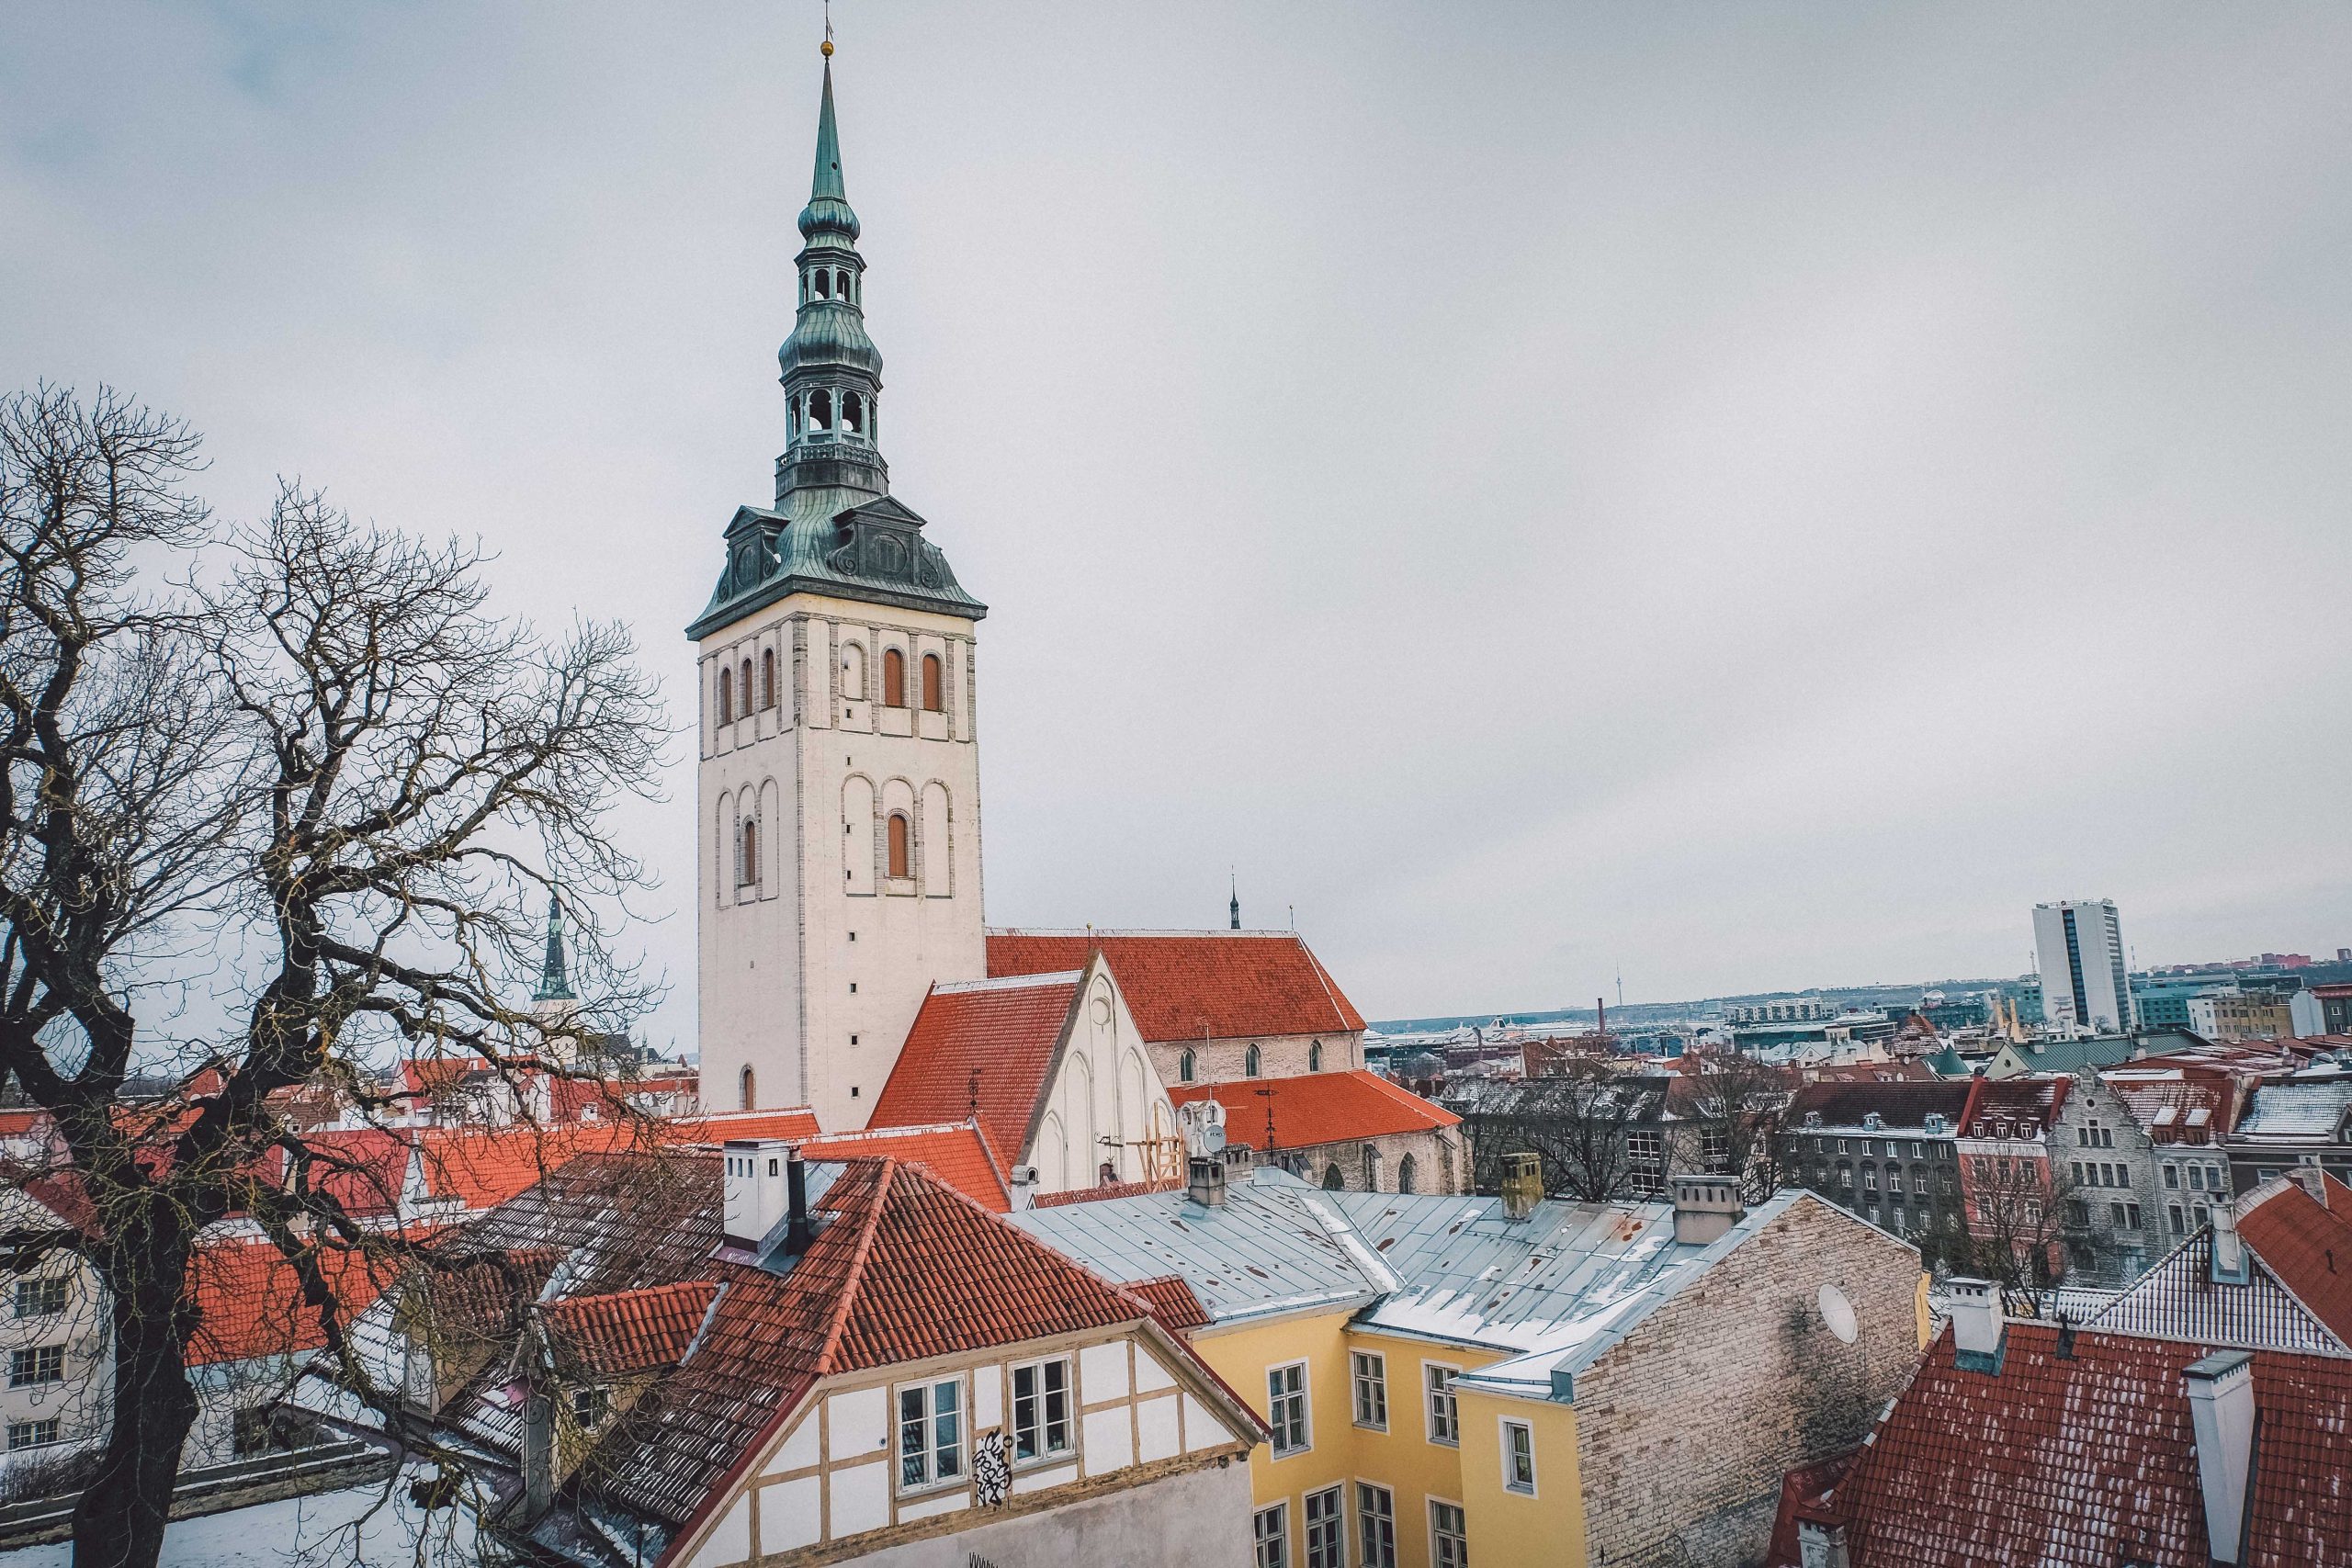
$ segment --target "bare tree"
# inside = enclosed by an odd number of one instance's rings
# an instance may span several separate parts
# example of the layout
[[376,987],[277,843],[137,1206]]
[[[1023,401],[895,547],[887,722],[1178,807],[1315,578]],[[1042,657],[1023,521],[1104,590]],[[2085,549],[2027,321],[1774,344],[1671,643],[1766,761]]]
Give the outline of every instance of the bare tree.
[[1448,1106],[1463,1115],[1473,1155],[1476,1185],[1479,1190],[1497,1190],[1506,1154],[1532,1151],[1541,1158],[1545,1191],[1600,1202],[1623,1196],[1645,1179],[1663,1179],[1668,1126],[1664,1120],[1665,1079],[1620,1074],[1607,1056],[1581,1055],[1564,1059],[1554,1075],[1527,1080],[1470,1080],[1447,1096]]
[[1697,1152],[1704,1169],[1740,1176],[1743,1200],[1752,1203],[1767,1198],[1781,1186],[1783,1149],[1778,1133],[1781,1116],[1795,1089],[1792,1074],[1735,1050],[1699,1051],[1685,1076],[1679,1108],[1701,1145]]
[[1951,1251],[1956,1264],[1969,1273],[1998,1283],[2007,1296],[2020,1297],[2038,1314],[2047,1295],[2066,1277],[2066,1253],[2063,1245],[2064,1206],[2079,1190],[2072,1179],[2045,1159],[1975,1153],[1967,1156],[1972,1168],[1963,1172],[1967,1234]]
[[[356,526],[311,491],[284,488],[266,523],[222,536],[187,487],[197,465],[193,433],[107,391],[90,402],[48,388],[0,401],[0,1066],[55,1122],[84,1220],[0,1236],[0,1261],[21,1271],[59,1248],[86,1257],[110,1296],[114,1419],[74,1521],[76,1564],[147,1566],[157,1562],[184,1441],[198,1411],[187,1355],[201,1320],[187,1288],[190,1260],[208,1225],[250,1215],[290,1263],[329,1348],[368,1386],[345,1338],[339,1276],[356,1264],[389,1278],[414,1258],[411,1237],[354,1216],[336,1195],[348,1156],[276,1112],[284,1096],[328,1081],[365,1113],[389,1110],[365,1068],[390,1052],[461,1054],[514,1082],[570,1071],[581,1042],[614,1021],[595,1004],[545,1017],[513,999],[558,888],[606,1006],[624,1013],[646,999],[633,975],[607,962],[599,909],[644,882],[639,866],[605,831],[607,807],[650,789],[665,729],[656,694],[622,628],[585,625],[550,642],[490,614],[475,552]],[[168,1032],[194,982],[225,984],[227,1022],[175,1042]],[[169,573],[203,545],[230,565],[173,591]],[[138,1073],[177,1066],[164,1100],[133,1102]]]

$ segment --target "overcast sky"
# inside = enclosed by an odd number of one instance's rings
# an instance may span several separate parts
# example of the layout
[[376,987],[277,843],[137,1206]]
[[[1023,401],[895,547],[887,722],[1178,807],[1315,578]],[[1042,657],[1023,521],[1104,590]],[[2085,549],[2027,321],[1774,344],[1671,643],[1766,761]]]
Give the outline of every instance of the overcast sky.
[[[980,629],[987,904],[992,924],[1221,925],[1231,865],[1251,925],[1298,924],[1369,1015],[1587,1005],[1623,972],[1626,999],[2023,971],[2036,899],[2113,896],[2141,964],[2352,945],[2352,9],[2340,6],[956,5],[841,0],[837,77],[848,193],[863,220],[894,484],[991,613]],[[208,432],[216,506],[250,517],[283,471],[385,525],[485,540],[504,605],[553,626],[578,615],[631,622],[686,717],[693,662],[681,628],[707,602],[731,508],[767,500],[785,412],[775,380],[816,119],[818,5],[24,5],[0,24],[0,379],[126,387]],[[693,1045],[692,749],[675,746],[672,801],[623,825],[665,877],[668,920],[638,932],[678,987],[652,1036]]]

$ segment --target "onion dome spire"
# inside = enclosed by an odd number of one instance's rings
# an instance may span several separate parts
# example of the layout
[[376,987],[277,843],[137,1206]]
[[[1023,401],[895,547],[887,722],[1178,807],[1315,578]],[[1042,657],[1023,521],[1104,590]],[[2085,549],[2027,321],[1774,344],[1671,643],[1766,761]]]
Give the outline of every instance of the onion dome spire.
[[888,471],[876,447],[877,409],[882,357],[865,330],[862,306],[865,263],[855,248],[861,226],[845,196],[828,41],[810,197],[797,221],[805,244],[796,260],[798,301],[794,329],[779,351],[780,376],[788,398],[787,448],[777,463],[777,508],[790,511],[787,498],[797,491],[814,489],[858,492],[840,499],[844,502],[888,492]]

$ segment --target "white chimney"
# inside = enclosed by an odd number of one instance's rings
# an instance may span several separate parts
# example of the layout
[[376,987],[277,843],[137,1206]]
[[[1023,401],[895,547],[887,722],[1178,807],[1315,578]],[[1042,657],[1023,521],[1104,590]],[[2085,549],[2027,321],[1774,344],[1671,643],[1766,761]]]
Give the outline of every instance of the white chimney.
[[721,1146],[724,1164],[723,1238],[729,1245],[757,1249],[788,1215],[788,1171],[792,1145],[783,1139],[729,1140]]
[[2186,1392],[2190,1404],[2210,1553],[2214,1563],[2235,1565],[2244,1562],[2244,1529],[2255,1424],[2252,1354],[2245,1350],[2223,1350],[2210,1355],[2185,1369]]
[[2246,1284],[2251,1282],[2251,1273],[2245,1247],[2236,1229],[2233,1204],[2224,1201],[2212,1209],[2211,1223],[2211,1273],[2214,1283]]
[[2006,1322],[2000,1293],[1995,1282],[1980,1279],[1954,1278],[1948,1282],[1957,1365],[1962,1369],[1998,1373],[2004,1345]]
[[1736,1179],[1727,1175],[1676,1174],[1668,1179],[1673,1201],[1675,1238],[1678,1244],[1706,1246],[1726,1235],[1744,1215]]
[[1037,1168],[1034,1165],[1014,1166],[1011,1171],[1010,1190],[1011,1207],[1015,1213],[1034,1209],[1039,1178]]

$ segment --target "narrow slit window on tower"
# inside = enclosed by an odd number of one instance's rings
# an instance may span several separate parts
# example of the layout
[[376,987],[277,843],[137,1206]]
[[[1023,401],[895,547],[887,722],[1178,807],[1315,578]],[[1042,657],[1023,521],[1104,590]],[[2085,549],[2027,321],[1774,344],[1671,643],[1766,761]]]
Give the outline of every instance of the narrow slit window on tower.
[[731,673],[728,666],[722,665],[718,669],[718,722],[723,726],[731,723],[733,718],[732,688]]
[[905,678],[905,660],[901,650],[892,648],[885,650],[883,657],[883,699],[885,705],[895,708],[906,706]]
[[753,1069],[747,1066],[741,1071],[740,1078],[740,1110],[750,1111],[755,1109],[755,1080]]
[[902,813],[893,812],[888,819],[887,840],[888,875],[895,880],[910,877],[910,819]]
[[774,650],[763,650],[761,658],[761,707],[773,709],[776,705],[775,672],[775,665]]
[[944,712],[943,662],[936,654],[926,654],[922,660],[921,671],[922,703],[924,709],[931,712]]
[[738,872],[739,884],[749,886],[758,881],[758,827],[756,819],[747,819],[741,825]]
[[752,711],[754,687],[752,675],[753,668],[752,660],[748,657],[743,660],[741,668],[741,704],[745,716],[749,716]]

